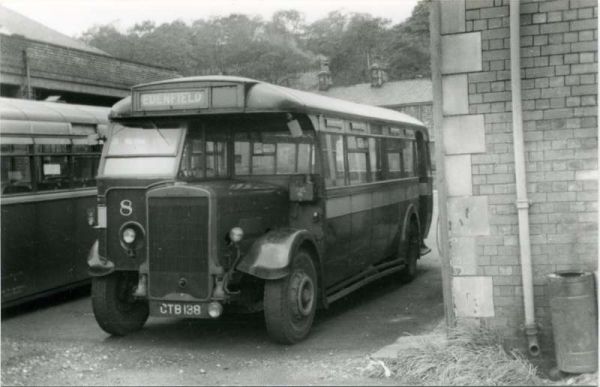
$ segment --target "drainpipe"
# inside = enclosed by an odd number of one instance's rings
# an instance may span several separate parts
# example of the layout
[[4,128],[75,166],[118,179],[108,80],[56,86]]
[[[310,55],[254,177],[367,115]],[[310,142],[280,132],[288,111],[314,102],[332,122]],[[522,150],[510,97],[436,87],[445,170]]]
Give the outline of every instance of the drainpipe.
[[537,326],[535,321],[530,241],[528,208],[529,202],[527,195],[525,164],[525,155],[523,135],[520,72],[520,0],[510,0],[510,48],[511,70],[512,104],[513,141],[515,164],[517,206],[518,214],[519,239],[525,319],[525,331],[528,342],[529,353],[534,356],[538,356],[540,351],[537,338]]

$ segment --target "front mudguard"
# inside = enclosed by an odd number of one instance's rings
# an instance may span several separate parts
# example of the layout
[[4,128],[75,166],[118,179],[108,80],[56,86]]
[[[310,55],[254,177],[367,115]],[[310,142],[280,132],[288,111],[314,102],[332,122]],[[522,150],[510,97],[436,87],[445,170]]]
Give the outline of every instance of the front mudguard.
[[271,231],[257,239],[250,248],[249,252],[242,257],[239,263],[236,267],[237,270],[262,279],[269,280],[273,280],[282,278],[288,275],[290,271],[290,267],[293,256],[299,246],[306,242],[310,243],[315,251],[317,251],[315,242],[313,238],[306,230],[288,229],[280,229]]
[[95,277],[104,276],[112,273],[115,269],[114,263],[99,254],[99,248],[98,250],[99,243],[97,239],[94,244],[90,250],[87,260],[88,266],[88,275]]

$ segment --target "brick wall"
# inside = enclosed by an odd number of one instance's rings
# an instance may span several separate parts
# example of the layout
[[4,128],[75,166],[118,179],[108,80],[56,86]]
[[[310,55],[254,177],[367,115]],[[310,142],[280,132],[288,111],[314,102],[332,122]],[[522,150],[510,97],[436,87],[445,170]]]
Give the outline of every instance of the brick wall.
[[[516,202],[512,130],[508,0],[455,0],[441,7],[452,7],[454,12],[442,12],[442,38],[460,47],[459,36],[467,37],[480,46],[479,62],[456,67],[443,62],[453,62],[442,54],[443,84],[455,86],[446,91],[458,96],[462,87],[466,96],[465,104],[445,111],[445,121],[467,122],[465,116],[480,120],[481,129],[444,123],[445,148],[449,194],[450,243],[450,252],[455,278],[454,294],[458,317],[476,318],[504,330],[514,337],[522,337],[523,309]],[[557,270],[597,270],[598,211],[597,34],[597,2],[593,0],[569,0],[543,1],[521,0],[521,71],[523,116],[528,196],[531,202],[530,223],[536,318],[542,327],[542,339],[549,339],[551,327],[546,290],[546,275]],[[452,204],[464,200],[466,208],[480,211],[488,223],[464,232],[456,229],[456,223],[464,220],[464,214],[451,213],[465,208]],[[467,292],[474,292],[477,281],[486,282],[491,294],[481,294],[478,301],[492,307],[483,312],[460,307]],[[462,141],[460,132],[481,131],[482,145],[463,152],[453,150],[452,141]],[[460,183],[465,189],[456,188],[457,181],[451,178],[468,172],[471,181]],[[473,286],[456,286],[456,278],[471,278]],[[457,87],[451,77],[464,77],[464,85]]]
[[3,73],[21,75],[25,74],[23,51],[27,50],[31,76],[34,79],[46,79],[107,87],[124,90],[128,90],[132,85],[159,80],[177,77],[177,72],[173,70],[127,61],[112,57],[31,40],[20,37],[0,35],[0,67]]

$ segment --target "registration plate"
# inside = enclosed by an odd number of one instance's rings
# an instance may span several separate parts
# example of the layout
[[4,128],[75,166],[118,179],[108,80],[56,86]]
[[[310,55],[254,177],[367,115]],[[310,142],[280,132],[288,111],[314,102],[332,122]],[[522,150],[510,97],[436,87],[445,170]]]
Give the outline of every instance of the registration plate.
[[184,317],[192,317],[200,318],[207,314],[205,310],[206,309],[205,305],[197,303],[168,302],[153,301],[151,303],[151,309],[152,315],[159,316]]

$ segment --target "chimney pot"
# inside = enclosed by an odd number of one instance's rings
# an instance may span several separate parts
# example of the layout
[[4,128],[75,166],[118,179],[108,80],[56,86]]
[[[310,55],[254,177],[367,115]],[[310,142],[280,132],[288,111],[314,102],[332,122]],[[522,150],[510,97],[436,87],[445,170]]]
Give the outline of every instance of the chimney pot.
[[327,90],[332,86],[332,82],[331,73],[329,67],[329,60],[327,59],[322,59],[321,62],[321,67],[320,71],[318,74],[319,87],[318,85],[319,90],[323,91]]
[[376,58],[370,68],[371,87],[381,87],[387,80],[387,76],[386,72],[384,68],[380,63],[378,58]]

